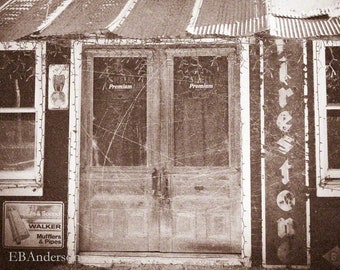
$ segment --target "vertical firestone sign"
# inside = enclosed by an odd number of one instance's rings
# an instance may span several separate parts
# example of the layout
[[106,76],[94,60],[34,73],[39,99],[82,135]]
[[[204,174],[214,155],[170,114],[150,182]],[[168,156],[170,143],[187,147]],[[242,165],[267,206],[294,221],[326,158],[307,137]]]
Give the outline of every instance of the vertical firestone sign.
[[266,240],[265,247],[266,265],[306,265],[307,261],[306,240],[306,206],[305,183],[305,162],[304,97],[303,56],[302,44],[296,41],[276,40],[264,43],[264,109],[265,167],[265,236]]

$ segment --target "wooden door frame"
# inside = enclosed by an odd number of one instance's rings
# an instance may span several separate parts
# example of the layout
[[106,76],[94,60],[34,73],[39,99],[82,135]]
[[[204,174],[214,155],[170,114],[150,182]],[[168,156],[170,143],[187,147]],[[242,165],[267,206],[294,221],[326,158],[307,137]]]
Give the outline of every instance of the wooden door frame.
[[[79,217],[79,191],[80,161],[81,101],[81,96],[83,69],[82,57],[84,46],[119,46],[124,45],[128,46],[145,45],[145,43],[132,40],[111,40],[100,38],[98,39],[76,40],[71,41],[70,97],[69,140],[69,167],[68,188],[69,192],[68,199],[68,215],[67,222],[68,226],[67,251],[68,262],[72,263],[79,261],[84,263],[107,262],[107,257],[97,256],[92,257],[85,254],[81,257],[78,253],[79,247],[79,235],[78,231]],[[246,37],[238,41],[237,49],[241,57],[239,62],[240,68],[240,78],[239,82],[241,111],[241,165],[242,211],[242,232],[243,230],[242,244],[243,248],[241,257],[233,258],[234,264],[251,265],[251,202],[250,179],[250,115],[249,100],[250,96],[249,92],[250,88],[249,81],[249,45],[252,41]],[[214,45],[218,44],[225,45],[235,44],[235,40],[207,38],[196,41],[189,40],[189,44],[210,44]],[[166,42],[175,45],[179,43],[183,43],[187,44],[188,40],[178,41],[167,40]],[[116,255],[111,258],[111,262],[122,261],[120,256]],[[160,45],[150,41],[149,45]],[[158,261],[150,259],[153,263]],[[170,261],[174,262],[174,258]],[[136,262],[135,258],[132,259]]]

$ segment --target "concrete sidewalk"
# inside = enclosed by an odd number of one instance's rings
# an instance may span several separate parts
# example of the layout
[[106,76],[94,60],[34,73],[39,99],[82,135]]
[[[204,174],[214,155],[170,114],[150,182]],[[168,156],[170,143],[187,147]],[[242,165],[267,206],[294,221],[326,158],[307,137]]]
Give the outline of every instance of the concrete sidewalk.
[[208,266],[186,265],[163,265],[159,264],[155,265],[151,264],[147,265],[140,264],[130,265],[113,265],[107,268],[91,266],[86,266],[78,264],[71,265],[62,265],[53,267],[52,270],[104,270],[108,269],[119,270],[138,270],[136,269],[144,270],[218,270],[222,269],[239,270],[244,270],[248,269],[257,270],[264,269],[260,267],[254,267],[250,268],[237,266]]

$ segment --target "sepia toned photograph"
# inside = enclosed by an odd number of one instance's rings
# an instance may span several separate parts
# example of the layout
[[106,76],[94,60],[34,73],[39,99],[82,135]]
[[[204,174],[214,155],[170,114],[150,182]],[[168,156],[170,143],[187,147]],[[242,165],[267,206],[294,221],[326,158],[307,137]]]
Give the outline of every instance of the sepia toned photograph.
[[1,233],[0,270],[67,270],[140,269],[144,270],[287,269],[340,270],[340,0],[22,0],[0,0],[0,229]]

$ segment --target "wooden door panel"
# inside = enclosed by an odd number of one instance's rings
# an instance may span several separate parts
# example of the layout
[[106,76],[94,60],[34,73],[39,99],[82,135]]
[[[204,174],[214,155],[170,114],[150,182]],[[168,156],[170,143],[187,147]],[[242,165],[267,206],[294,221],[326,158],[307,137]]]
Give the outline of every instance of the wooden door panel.
[[125,169],[119,173],[119,169],[107,168],[93,168],[88,174],[86,181],[90,182],[88,196],[86,199],[88,205],[87,213],[91,218],[89,225],[86,230],[81,230],[84,237],[88,239],[86,248],[83,244],[83,248],[89,251],[152,251],[158,248],[158,233],[159,216],[155,212],[157,206],[152,194],[152,184],[151,173],[147,170],[132,168],[129,170]]
[[196,234],[195,226],[196,220],[195,214],[191,211],[184,212],[186,211],[182,209],[180,213],[174,209],[172,210],[173,220],[173,237],[182,238],[195,238]]
[[[95,208],[91,210],[93,223],[92,226],[93,231],[91,232],[92,242],[92,248],[97,251],[110,251],[113,249],[124,251],[141,251],[148,250],[148,236],[147,219],[149,218],[147,209],[138,209],[132,208],[128,209],[124,208],[105,208],[95,209]],[[98,212],[108,217],[109,218],[104,218],[98,219]]]
[[87,251],[111,251],[115,250],[124,251],[153,251],[150,247],[150,238],[152,238],[151,231],[148,225],[152,217],[149,209],[123,208],[108,208],[91,209],[92,221],[91,227],[92,229],[89,235],[91,241],[91,245]]
[[162,240],[168,242],[166,252],[184,252],[189,253],[193,252],[204,253],[239,253],[240,249],[240,233],[235,234],[234,226],[238,226],[241,224],[237,222],[232,222],[233,218],[230,214],[231,210],[226,207],[223,211],[211,213],[211,211],[206,211],[199,209],[193,210],[192,208],[184,209],[183,208],[179,209],[174,208],[170,213],[172,217],[172,234]]
[[161,229],[161,238],[169,243],[162,248],[166,248],[173,252],[190,252],[213,253],[240,253],[241,228],[240,209],[241,201],[239,181],[239,173],[236,171],[226,170],[218,172],[214,171],[210,172],[206,171],[204,175],[201,170],[198,169],[189,173],[173,174],[168,175],[168,179],[170,183],[170,196],[168,200],[164,202],[165,206],[162,209],[163,216],[161,222],[167,218],[168,222],[163,224],[162,229],[167,231],[166,235]]
[[114,223],[113,212],[103,208],[98,208],[100,209],[92,209],[91,212],[91,229],[92,227],[91,235],[92,233],[94,239],[96,239],[100,241],[102,239],[112,239],[114,234],[113,232],[115,227],[116,226],[113,226]]
[[[239,173],[234,170],[222,170],[217,167],[215,171],[211,169],[211,170],[190,169],[186,169],[187,172],[180,172],[171,174],[171,193],[173,197],[189,195],[194,195],[196,199],[200,196],[211,195],[225,196],[230,197],[230,192],[235,186],[233,185],[239,185]],[[178,171],[175,168],[174,171]]]

